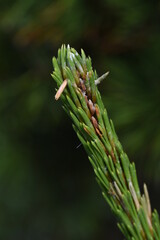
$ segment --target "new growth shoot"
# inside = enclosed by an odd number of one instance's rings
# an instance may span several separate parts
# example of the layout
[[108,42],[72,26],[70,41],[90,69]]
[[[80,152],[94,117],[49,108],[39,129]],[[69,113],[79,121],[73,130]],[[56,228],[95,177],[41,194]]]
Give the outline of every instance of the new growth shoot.
[[54,71],[52,75],[53,78],[57,84],[58,89],[55,98],[56,100],[61,99],[64,109],[72,120],[74,129],[87,154],[92,165],[98,182],[102,189],[102,193],[105,199],[116,216],[118,221],[118,226],[127,240],[160,240],[160,226],[159,217],[157,211],[152,212],[149,196],[146,184],[144,184],[144,194],[141,194],[138,182],[136,171],[135,164],[130,162],[128,157],[123,148],[117,136],[113,123],[109,118],[97,86],[104,78],[106,78],[109,72],[107,72],[99,78],[96,72],[92,67],[91,58],[86,56],[83,50],[81,50],[81,54],[69,46],[62,45],[61,49],[58,50],[58,58],[53,57],[53,61]]

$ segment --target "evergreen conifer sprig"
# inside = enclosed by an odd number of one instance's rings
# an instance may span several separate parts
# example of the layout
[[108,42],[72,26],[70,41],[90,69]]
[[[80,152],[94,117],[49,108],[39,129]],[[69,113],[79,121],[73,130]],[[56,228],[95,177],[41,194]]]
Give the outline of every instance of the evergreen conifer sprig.
[[118,220],[118,226],[124,235],[126,239],[139,240],[160,240],[160,223],[157,211],[152,212],[146,184],[144,184],[144,194],[141,194],[137,178],[135,164],[130,162],[127,155],[124,151],[120,142],[116,134],[112,120],[109,119],[107,112],[103,104],[100,93],[98,90],[97,85],[109,74],[107,73],[98,78],[97,73],[92,68],[91,58],[85,56],[84,50],[81,50],[81,55],[74,49],[69,46],[62,45],[61,49],[58,50],[58,58],[53,57],[53,61],[54,71],[52,75],[53,79],[56,81],[58,89],[55,98],[62,100],[64,110],[65,110],[73,122],[73,127],[79,139],[83,145],[88,155],[88,157],[92,165],[98,182],[102,189],[102,194],[116,216]]

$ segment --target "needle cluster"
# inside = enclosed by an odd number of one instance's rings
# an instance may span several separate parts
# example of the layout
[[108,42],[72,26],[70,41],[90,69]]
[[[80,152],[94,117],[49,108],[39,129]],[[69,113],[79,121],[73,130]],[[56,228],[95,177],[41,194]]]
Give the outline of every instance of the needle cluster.
[[56,81],[58,89],[55,96],[56,100],[61,99],[63,104],[63,107],[73,122],[73,127],[79,139],[83,145],[94,170],[98,182],[102,189],[102,194],[116,216],[118,220],[118,226],[124,235],[126,239],[137,240],[160,240],[160,223],[157,211],[152,212],[149,196],[146,184],[144,184],[144,193],[141,194],[137,178],[135,164],[130,162],[128,157],[123,148],[116,134],[112,120],[109,119],[107,112],[103,104],[97,85],[109,74],[107,73],[98,78],[96,71],[92,70],[92,65],[90,57],[87,57],[82,49],[80,54],[74,49],[69,46],[62,45],[61,49],[58,50],[58,58],[53,57],[53,61],[54,71],[52,75],[53,79]]

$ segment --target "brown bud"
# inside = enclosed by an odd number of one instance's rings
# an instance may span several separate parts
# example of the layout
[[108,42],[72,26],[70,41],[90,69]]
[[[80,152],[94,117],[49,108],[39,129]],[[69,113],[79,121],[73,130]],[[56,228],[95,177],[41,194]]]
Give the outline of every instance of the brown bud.
[[95,111],[95,108],[92,101],[89,99],[88,104],[91,114],[94,115]]

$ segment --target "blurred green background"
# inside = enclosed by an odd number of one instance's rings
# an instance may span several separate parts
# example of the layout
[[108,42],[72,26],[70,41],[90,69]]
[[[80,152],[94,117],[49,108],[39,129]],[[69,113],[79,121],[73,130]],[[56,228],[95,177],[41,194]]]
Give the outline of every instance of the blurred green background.
[[77,148],[79,142],[71,126],[71,122],[63,111],[60,102],[54,101],[55,85],[50,75],[53,70],[51,60],[53,55],[57,55],[57,51],[62,43],[68,43],[79,51],[81,47],[91,56],[93,64],[99,75],[109,70],[111,75],[99,86],[106,107],[114,123],[120,139],[131,161],[135,161],[141,188],[144,181],[148,184],[152,205],[160,211],[159,203],[160,199],[160,94],[160,1],[130,0],[131,1],[115,0],[71,0],[47,1],[38,0],[13,1],[8,0],[0,2],[0,239],[7,240],[89,240],[110,239],[124,239],[116,226],[116,220],[112,215],[109,208],[102,197],[101,192],[95,180],[93,172],[86,155],[82,147]]

